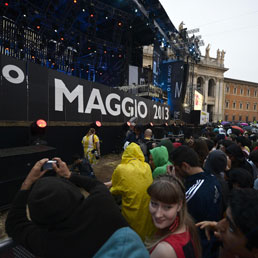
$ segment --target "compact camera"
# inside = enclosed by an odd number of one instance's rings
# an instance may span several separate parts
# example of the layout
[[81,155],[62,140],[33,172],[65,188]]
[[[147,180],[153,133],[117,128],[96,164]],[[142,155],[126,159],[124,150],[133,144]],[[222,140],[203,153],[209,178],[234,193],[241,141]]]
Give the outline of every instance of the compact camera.
[[91,152],[94,156],[95,154],[96,159],[99,159],[100,158],[97,150],[95,149],[94,148]]
[[99,160],[99,155],[97,151],[95,151],[94,154],[97,160],[98,158]]
[[53,163],[57,164],[56,163],[58,162],[54,160],[50,160],[45,163],[44,164],[42,168],[44,169],[42,170],[52,170],[53,168]]

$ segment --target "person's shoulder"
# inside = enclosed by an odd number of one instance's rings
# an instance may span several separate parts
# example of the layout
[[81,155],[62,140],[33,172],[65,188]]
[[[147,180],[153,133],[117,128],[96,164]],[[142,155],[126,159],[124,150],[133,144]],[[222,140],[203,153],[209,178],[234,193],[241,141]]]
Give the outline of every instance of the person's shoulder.
[[113,175],[112,173],[112,177],[120,177],[125,179],[126,178],[130,177],[131,175],[130,167],[126,164],[119,164],[114,170]]
[[191,188],[186,192],[186,195],[187,199],[194,197],[198,199],[202,199],[203,201],[213,199],[215,198],[218,199],[220,195],[221,191],[221,187],[220,183],[217,178],[213,175],[207,172],[204,172]]
[[204,173],[200,173],[200,175],[196,177],[196,179],[194,183],[192,185],[197,189],[199,193],[203,194],[203,192],[207,193],[207,191],[212,190],[213,193],[214,187],[220,187],[220,184],[218,180],[215,175],[212,174],[206,171],[202,172]]
[[168,243],[164,241],[161,241],[156,247],[152,253],[151,256],[153,258],[160,258],[158,257],[167,258],[177,258],[176,252],[175,251],[173,247]]
[[200,183],[201,181],[203,184],[204,180],[205,182],[206,176],[204,172],[202,172],[192,175],[188,176],[186,179],[186,183],[188,187],[187,188]]
[[196,177],[194,181],[193,179],[189,185],[188,183],[188,186],[186,190],[186,198],[187,202],[191,200],[192,199],[199,199],[201,194],[202,196],[205,187],[203,187],[205,184],[205,178],[201,176],[200,177]]
[[158,167],[155,168],[152,174],[153,176],[153,178],[155,178],[160,175],[166,174],[167,170],[167,165],[168,165],[170,164],[165,164],[165,165]]
[[125,164],[118,164],[114,170],[115,171],[113,173],[117,172],[116,173],[121,171],[122,170],[126,167]]
[[186,197],[191,199],[194,196],[205,195],[209,192],[213,192],[214,191],[214,187],[219,185],[220,184],[216,176],[212,175],[209,173],[204,171],[204,172],[199,173],[192,176],[191,175],[191,180],[187,179],[186,181],[188,186],[186,190]]
[[214,175],[206,171],[204,173],[205,184],[210,185],[216,185],[220,184],[218,178]]

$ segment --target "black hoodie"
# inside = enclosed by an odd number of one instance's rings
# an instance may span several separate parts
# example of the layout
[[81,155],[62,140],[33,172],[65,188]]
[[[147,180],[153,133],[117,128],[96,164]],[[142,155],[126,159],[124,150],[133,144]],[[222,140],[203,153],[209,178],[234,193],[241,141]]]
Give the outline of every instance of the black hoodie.
[[[6,232],[16,243],[21,244],[32,253],[41,257],[66,258],[74,257],[78,258],[92,257],[117,229],[128,226],[128,224],[122,216],[109,191],[105,185],[98,181],[89,177],[72,174],[70,180],[52,177],[47,177],[39,179],[35,184],[31,191],[20,190],[15,199],[8,215],[6,222]],[[91,194],[85,199],[75,185],[75,184],[83,188]],[[32,221],[28,220],[26,216],[26,205],[28,203],[30,208]]]

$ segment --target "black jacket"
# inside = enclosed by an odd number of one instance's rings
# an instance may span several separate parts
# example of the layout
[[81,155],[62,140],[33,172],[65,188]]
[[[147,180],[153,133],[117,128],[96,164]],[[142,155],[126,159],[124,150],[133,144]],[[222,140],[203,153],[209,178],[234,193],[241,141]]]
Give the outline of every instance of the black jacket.
[[105,185],[98,181],[89,177],[72,174],[70,181],[75,184],[83,188],[91,194],[83,200],[79,207],[75,208],[70,217],[64,221],[47,228],[41,227],[27,219],[26,214],[26,205],[30,192],[23,190],[19,191],[14,201],[7,218],[6,223],[6,231],[13,240],[19,244],[21,244],[32,253],[41,257],[66,258],[74,257],[78,258],[83,257],[92,257],[98,250],[117,229],[128,226],[128,224],[122,216],[109,191]]

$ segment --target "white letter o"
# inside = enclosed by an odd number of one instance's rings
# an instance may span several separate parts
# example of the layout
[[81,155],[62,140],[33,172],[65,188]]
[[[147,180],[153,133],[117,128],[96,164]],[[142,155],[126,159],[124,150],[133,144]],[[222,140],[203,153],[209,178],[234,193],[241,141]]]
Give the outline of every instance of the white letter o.
[[[23,71],[18,67],[14,65],[7,65],[3,67],[2,72],[3,76],[10,82],[15,84],[19,84],[23,82],[25,77]],[[10,71],[12,71],[12,70],[16,72],[17,72],[18,76],[17,78],[14,78],[10,76]]]
[[[147,115],[147,107],[146,103],[142,102],[144,101],[139,101],[138,106],[138,113],[141,118],[145,118]],[[141,109],[140,111],[141,106],[143,106],[145,110],[144,109],[144,113],[141,113]]]

